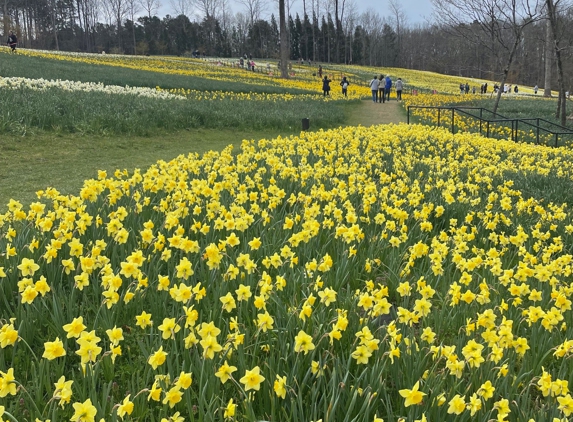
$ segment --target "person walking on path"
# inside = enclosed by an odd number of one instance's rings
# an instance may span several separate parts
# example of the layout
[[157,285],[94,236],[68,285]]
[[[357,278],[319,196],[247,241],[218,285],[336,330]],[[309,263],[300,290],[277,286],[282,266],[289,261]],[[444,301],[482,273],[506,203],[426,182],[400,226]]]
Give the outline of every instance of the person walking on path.
[[397,101],[401,101],[402,99],[403,82],[402,82],[401,78],[398,78],[396,82],[396,91]]
[[16,52],[17,40],[17,36],[12,32],[14,31],[10,31],[7,43],[10,47],[11,48],[11,52],[14,53]]
[[376,75],[375,75],[373,79],[371,80],[370,84],[372,95],[373,102],[375,103],[377,102],[377,98],[379,85],[379,81]]
[[326,75],[325,75],[323,80],[322,81],[323,85],[322,87],[323,91],[323,95],[324,97],[329,96],[330,86],[330,84],[331,80],[327,78],[329,77]]
[[378,102],[383,103],[385,102],[385,85],[384,76],[382,75],[379,76],[378,96]]
[[340,83],[340,84],[342,88],[342,93],[346,98],[347,94],[347,89],[349,85],[349,83],[345,75]]
[[392,81],[389,75],[385,77],[385,88],[386,100],[389,101],[390,99],[390,92],[392,85]]

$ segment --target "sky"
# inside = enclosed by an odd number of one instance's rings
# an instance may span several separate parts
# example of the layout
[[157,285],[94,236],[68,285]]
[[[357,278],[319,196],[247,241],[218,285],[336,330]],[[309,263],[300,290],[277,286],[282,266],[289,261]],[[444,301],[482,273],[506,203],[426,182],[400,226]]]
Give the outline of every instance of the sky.
[[[407,19],[408,26],[422,25],[427,21],[431,20],[432,9],[431,0],[398,0],[402,7]],[[377,10],[379,15],[381,15],[379,8],[381,2],[384,10],[388,10],[388,0],[377,1],[371,0],[354,0],[359,14],[365,12],[369,9],[373,10]],[[174,15],[174,10],[169,0],[161,0],[162,6],[158,12],[158,16],[163,17],[168,14]],[[268,3],[267,12],[268,16],[263,16],[268,19],[273,12],[278,17],[277,1],[270,0]],[[295,0],[290,13],[294,14],[298,12],[302,16],[302,0]],[[235,0],[229,0],[229,4],[234,12],[244,11],[244,6]],[[307,6],[311,1],[307,0]]]

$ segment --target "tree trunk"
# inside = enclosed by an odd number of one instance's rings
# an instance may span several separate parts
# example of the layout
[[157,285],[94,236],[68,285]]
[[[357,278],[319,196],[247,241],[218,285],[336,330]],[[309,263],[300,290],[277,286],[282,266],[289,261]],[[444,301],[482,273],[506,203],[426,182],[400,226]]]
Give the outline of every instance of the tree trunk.
[[280,52],[281,62],[280,69],[282,78],[288,78],[288,70],[289,48],[287,36],[286,20],[285,9],[285,0],[279,0],[279,9],[280,43]]
[[551,97],[551,80],[552,72],[553,52],[554,50],[552,41],[551,30],[551,24],[549,18],[546,25],[546,32],[545,55],[545,66],[544,97]]
[[335,52],[336,56],[334,61],[335,63],[339,63],[340,59],[340,34],[339,27],[340,29],[339,10],[339,2],[340,1],[336,0],[334,1],[335,5]]
[[132,26],[133,44],[133,54],[136,55],[136,39],[135,28],[135,24],[133,20],[132,21]]
[[559,98],[556,113],[556,118],[560,118],[562,127],[566,125],[566,107],[565,86],[562,61],[561,58],[561,52],[558,44],[557,33],[557,15],[553,1],[554,0],[546,0],[547,11],[548,15],[548,20],[550,24],[550,30],[552,43],[557,63],[558,76]]
[[57,29],[56,22],[56,5],[53,1],[52,8],[51,18],[52,22],[54,39],[55,43],[55,47],[56,51],[59,51],[59,46]]
[[507,82],[507,77],[513,61],[515,53],[519,45],[521,38],[521,36],[516,35],[515,41],[510,51],[506,65],[504,69],[502,78],[496,99],[494,104],[493,111],[495,114],[498,108],[501,97],[506,80]]
[[9,32],[9,28],[10,22],[8,14],[8,10],[7,6],[8,0],[4,0],[3,9],[3,32],[6,37]]

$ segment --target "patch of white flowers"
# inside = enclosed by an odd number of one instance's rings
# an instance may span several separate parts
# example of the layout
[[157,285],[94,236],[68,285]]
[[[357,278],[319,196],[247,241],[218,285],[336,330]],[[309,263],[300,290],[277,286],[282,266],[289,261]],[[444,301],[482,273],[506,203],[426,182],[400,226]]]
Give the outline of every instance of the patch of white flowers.
[[0,77],[0,89],[27,89],[39,91],[43,91],[51,89],[60,89],[66,91],[75,92],[79,91],[88,92],[100,92],[112,95],[133,95],[143,97],[165,99],[176,99],[185,100],[185,97],[167,92],[156,88],[121,86],[111,85],[104,85],[103,83],[83,82],[64,80],[33,79],[16,77]]

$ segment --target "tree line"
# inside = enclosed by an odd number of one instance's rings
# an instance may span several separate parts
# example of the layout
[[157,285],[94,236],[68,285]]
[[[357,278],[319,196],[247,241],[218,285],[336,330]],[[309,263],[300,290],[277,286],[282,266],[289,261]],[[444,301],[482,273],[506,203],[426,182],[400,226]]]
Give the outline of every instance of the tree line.
[[[558,81],[557,58],[562,62],[562,83],[570,92],[573,87],[573,10],[570,3],[565,0],[537,1],[535,15],[519,14],[515,22],[500,12],[511,0],[431,0],[440,10],[429,23],[409,25],[405,11],[397,0],[389,0],[384,17],[372,9],[359,14],[352,0],[303,0],[302,14],[292,12],[292,2],[286,1],[286,25],[289,60],[311,60],[315,63],[345,63],[426,70],[446,74],[497,80],[506,72],[506,79],[512,83],[545,86]],[[0,0],[4,36],[12,29],[18,34],[20,46],[39,49],[148,55],[183,55],[195,52],[208,56],[237,57],[247,54],[257,58],[280,58],[280,28],[273,13],[265,19],[265,13],[270,5],[261,0],[237,0],[244,6],[241,12],[231,14],[226,0],[171,0],[176,16],[158,17],[159,0]],[[545,3],[551,3],[553,19],[549,21]],[[498,8],[487,11],[487,5],[494,3]],[[512,59],[508,69],[506,60],[511,53]],[[504,49],[504,44],[511,45],[512,50]],[[469,4],[475,9],[462,9]],[[447,15],[451,5],[453,16]]]

